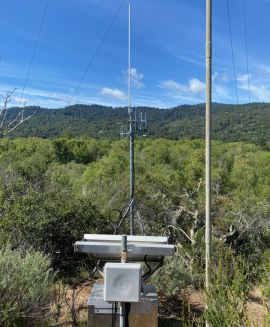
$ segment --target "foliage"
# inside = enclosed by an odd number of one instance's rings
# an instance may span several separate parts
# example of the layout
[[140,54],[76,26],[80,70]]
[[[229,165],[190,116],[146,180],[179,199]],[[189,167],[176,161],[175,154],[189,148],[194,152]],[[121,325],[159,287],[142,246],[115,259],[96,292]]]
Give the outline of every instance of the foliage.
[[195,277],[191,273],[185,266],[185,263],[178,254],[173,257],[168,257],[165,259],[163,267],[158,270],[158,273],[154,274],[152,278],[151,277],[151,282],[155,284],[158,288],[163,289],[165,295],[167,296],[180,294],[185,285],[189,285],[195,283]]
[[102,217],[91,203],[87,197],[77,197],[65,191],[59,192],[52,190],[42,193],[30,188],[25,196],[18,198],[13,194],[12,204],[4,208],[5,212],[5,218],[1,224],[1,240],[7,242],[12,242],[13,246],[17,246],[24,241],[32,245],[37,249],[41,249],[47,253],[51,254],[53,268],[60,269],[71,270],[78,265],[79,256],[74,254],[73,244],[77,240],[81,239],[84,233],[95,233],[97,227],[102,225]]
[[[90,139],[86,136],[75,139],[71,133],[65,133],[62,137],[53,141],[36,138],[5,140],[1,143],[0,179],[2,202],[0,222],[1,226],[1,243],[12,242],[16,247],[20,239],[31,243],[34,238],[37,249],[41,248],[51,254],[54,267],[67,267],[67,263],[73,251],[72,245],[76,239],[81,239],[86,231],[111,233],[119,219],[119,212],[114,210],[111,214],[111,224],[107,217],[112,209],[123,210],[129,198],[129,144],[126,142]],[[181,246],[180,254],[187,271],[193,273],[203,271],[205,263],[204,249],[205,203],[204,179],[205,159],[204,141],[199,139],[175,141],[163,139],[146,139],[135,142],[135,195],[147,234],[154,235],[167,235],[171,243]],[[258,145],[243,143],[225,143],[218,141],[212,141],[212,164],[213,242],[222,243],[225,248],[231,247],[236,256],[241,256],[246,259],[250,278],[258,278],[261,273],[260,262],[265,248],[269,248],[270,242],[267,232],[269,225],[269,203],[270,197],[269,186],[270,176],[269,172],[270,158],[268,150]],[[141,233],[140,226],[136,219],[135,232]],[[123,228],[128,228],[128,220]],[[62,257],[64,265],[59,264]]]
[[23,326],[31,321],[37,323],[45,314],[51,299],[51,290],[53,283],[53,278],[52,269],[50,268],[51,262],[50,258],[41,253],[27,250],[24,254],[22,251],[13,250],[8,246],[0,248],[0,326]]
[[[65,133],[58,139],[51,140],[34,137],[26,139],[2,140],[0,148],[0,247],[10,246],[16,250],[23,244],[50,255],[52,267],[63,275],[71,275],[80,271],[82,266],[88,266],[87,256],[74,253],[73,246],[75,241],[82,239],[85,233],[112,233],[125,209],[129,196],[129,143],[125,142],[76,137],[70,131]],[[223,310],[221,325],[231,316],[233,324],[240,317],[245,321],[245,307],[248,282],[263,281],[265,296],[267,296],[269,271],[265,269],[269,255],[266,250],[270,248],[269,224],[270,202],[270,156],[267,146],[253,143],[226,143],[219,141],[212,141],[212,244],[213,286],[209,292],[209,318],[216,321],[215,310]],[[167,258],[163,267],[151,280],[176,298],[185,283],[192,283],[196,286],[204,280],[205,256],[205,154],[204,141],[200,139],[174,140],[149,138],[144,140],[139,138],[135,143],[135,196],[147,235],[166,235],[170,243],[175,245],[178,254],[173,258]],[[135,214],[135,233],[140,236],[141,228]],[[194,117],[197,111],[193,108],[185,107],[186,118],[190,112]],[[119,233],[128,232],[129,223],[127,219]],[[174,111],[167,111],[168,117],[174,117]],[[214,301],[214,297],[219,297],[220,301]],[[83,115],[85,107],[80,107]],[[72,113],[71,107],[68,112]]]
[[229,326],[234,327],[239,327],[243,325],[243,321],[246,316],[246,307],[247,297],[249,290],[249,286],[246,273],[245,272],[244,262],[240,259],[235,259],[232,254],[231,249],[227,252],[222,251],[218,265],[211,265],[211,275],[209,287],[205,289],[205,293],[204,300],[206,304],[206,308],[204,311],[204,316],[211,327],[225,327]]
[[263,274],[262,283],[263,281],[262,288],[262,292],[265,297],[266,297],[267,303],[267,304],[270,311],[270,249],[267,249],[264,254],[264,258],[262,263],[263,269]]

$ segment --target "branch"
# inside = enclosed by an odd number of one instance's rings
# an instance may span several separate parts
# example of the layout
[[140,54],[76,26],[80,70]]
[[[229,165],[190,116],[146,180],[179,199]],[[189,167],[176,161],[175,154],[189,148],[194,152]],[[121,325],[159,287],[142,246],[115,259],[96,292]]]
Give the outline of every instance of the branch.
[[[7,96],[6,94],[4,105],[2,109],[0,111],[0,116],[1,116],[7,105],[11,100],[9,99],[15,91],[18,88],[14,88],[12,92],[9,92],[8,90]],[[6,109],[5,114],[2,120],[1,125],[0,127],[2,128],[6,115],[7,111]]]
[[[25,102],[21,112],[19,112],[19,113],[15,119],[10,123],[9,124],[6,130],[2,133],[1,137],[5,136],[11,132],[15,129],[21,124],[34,116],[37,111],[39,107],[39,103],[34,112],[26,118],[24,120],[23,115],[25,106],[26,102]],[[16,122],[20,115],[21,115],[21,120],[12,128],[10,128],[11,125]]]
[[168,225],[167,228],[171,227],[177,230],[180,230],[193,244],[193,242],[189,236],[180,228],[177,228],[172,225]]

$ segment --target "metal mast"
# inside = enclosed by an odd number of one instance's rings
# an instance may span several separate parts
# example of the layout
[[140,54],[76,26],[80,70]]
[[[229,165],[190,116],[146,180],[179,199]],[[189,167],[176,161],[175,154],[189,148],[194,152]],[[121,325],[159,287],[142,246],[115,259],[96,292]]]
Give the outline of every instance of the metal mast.
[[206,287],[209,287],[210,281],[210,269],[211,249],[211,109],[212,87],[212,0],[206,0],[206,232],[205,236],[206,242]]
[[[127,209],[117,227],[114,233],[115,234],[117,233],[124,221],[127,216],[130,215],[130,235],[134,235],[134,215],[133,210],[135,208],[141,227],[143,235],[145,236],[145,232],[136,201],[134,198],[134,182],[135,178],[134,163],[134,121],[135,123],[135,131],[136,129],[136,124],[137,120],[136,115],[136,109],[135,112],[135,119],[133,119],[133,110],[131,107],[131,6],[129,3],[129,48],[128,55],[129,59],[128,78],[128,111],[130,128],[124,132],[124,127],[122,126],[120,130],[120,135],[122,140],[124,135],[128,136],[130,139],[130,200]],[[145,116],[145,121],[143,118],[142,113],[139,114],[140,124],[140,130],[145,122],[145,129],[146,127],[146,113]]]
[[[133,110],[130,105],[131,101],[131,69],[130,65],[131,61],[131,53],[130,55],[131,43],[131,4],[129,4],[129,78],[128,82],[129,92],[129,102],[128,109],[130,125],[130,177],[130,198],[133,199],[134,187],[134,143],[133,124],[133,118],[132,116]],[[134,231],[134,226],[133,207],[133,203],[131,203],[130,210],[130,235],[133,235]]]

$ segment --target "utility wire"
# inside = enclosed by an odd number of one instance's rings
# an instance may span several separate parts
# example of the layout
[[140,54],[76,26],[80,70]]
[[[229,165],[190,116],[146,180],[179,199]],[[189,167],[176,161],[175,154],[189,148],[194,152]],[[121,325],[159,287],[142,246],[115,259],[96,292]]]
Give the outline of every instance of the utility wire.
[[34,57],[37,46],[39,39],[43,24],[46,14],[48,6],[50,0],[48,0],[46,6],[42,21],[38,35],[37,39],[33,53],[32,57],[28,71],[26,79],[24,85],[22,93],[20,99],[19,104],[19,108],[21,103],[21,102],[23,94],[24,94],[24,92],[28,78],[32,64]]
[[247,36],[247,32],[246,19],[245,1],[246,0],[243,0],[244,6],[244,15],[245,27],[245,31],[246,47],[246,52],[247,66],[248,80],[248,84],[249,100],[249,104],[250,102],[250,92],[249,77],[249,69],[248,54]]
[[232,40],[231,25],[230,21],[229,4],[229,0],[227,0],[227,4],[228,18],[229,25],[230,37],[231,44],[232,56],[233,66],[234,72],[234,76],[235,84],[236,94],[238,110],[240,118],[240,123],[242,126],[242,118],[239,110],[238,95],[237,84],[236,79],[235,64],[234,59],[233,44]]
[[114,22],[123,5],[125,1],[126,0],[123,0],[123,1],[120,6],[113,20],[104,36],[95,53],[91,60],[91,61],[86,70],[78,85],[69,102],[68,105],[69,106],[81,84],[89,69],[96,56],[104,41]]

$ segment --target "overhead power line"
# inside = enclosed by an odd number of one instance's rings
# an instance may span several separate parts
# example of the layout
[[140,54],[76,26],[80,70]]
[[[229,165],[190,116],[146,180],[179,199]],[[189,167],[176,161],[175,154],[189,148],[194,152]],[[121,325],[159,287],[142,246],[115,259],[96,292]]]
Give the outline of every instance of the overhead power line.
[[233,67],[234,71],[234,75],[235,85],[236,95],[238,110],[240,118],[240,123],[242,126],[242,122],[241,115],[239,110],[238,93],[236,78],[235,63],[234,59],[233,44],[232,39],[231,26],[230,19],[229,4],[229,0],[227,0],[227,4],[228,18],[229,25],[230,37],[231,45],[232,55]]
[[46,14],[49,3],[50,0],[48,0],[46,6],[43,17],[39,31],[35,46],[32,57],[29,67],[28,71],[24,85],[22,93],[20,99],[19,104],[19,108],[21,103],[21,102],[24,92],[27,82],[28,78],[31,68],[32,64],[35,54],[37,46],[41,32],[43,24]]
[[244,6],[244,15],[245,27],[245,31],[246,47],[246,51],[247,67],[248,80],[248,84],[249,100],[249,104],[250,102],[250,92],[249,77],[249,68],[248,53],[247,37],[247,31],[246,16],[245,4],[245,0],[243,0]]
[[228,0],[227,0],[227,4],[228,18],[229,25],[230,37],[231,45],[232,57],[234,73],[235,85],[236,93],[237,103],[238,105],[238,93],[236,79],[235,65],[234,58],[233,46],[232,37],[231,28],[230,17],[229,8],[229,4]]
[[104,41],[112,26],[115,20],[123,5],[125,1],[126,0],[123,0],[121,4],[108,29],[99,45],[87,68],[85,72],[73,94],[68,104],[68,106],[69,106],[75,95],[81,84],[89,69],[97,54]]

